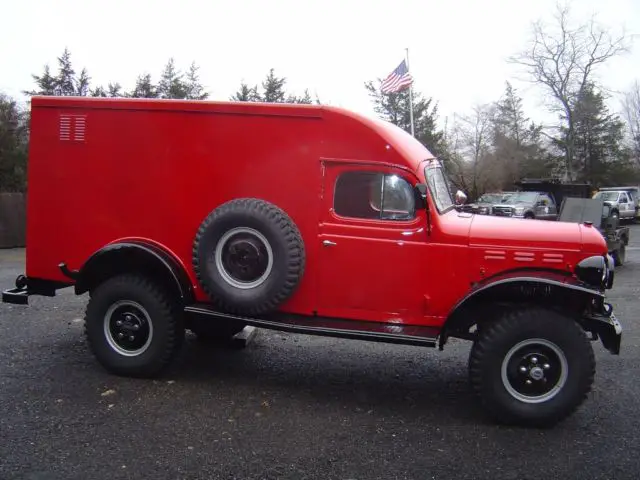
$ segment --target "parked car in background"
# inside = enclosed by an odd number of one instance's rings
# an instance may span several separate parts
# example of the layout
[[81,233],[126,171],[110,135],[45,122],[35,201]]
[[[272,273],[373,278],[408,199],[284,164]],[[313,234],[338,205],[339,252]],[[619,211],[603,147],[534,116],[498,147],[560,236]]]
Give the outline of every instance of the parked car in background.
[[611,210],[611,216],[623,220],[631,220],[640,217],[640,200],[638,191],[638,187],[608,187],[602,188],[592,196],[595,199],[602,198],[606,205],[610,206]]
[[492,215],[530,219],[557,220],[558,209],[552,195],[545,192],[528,192],[515,192],[503,198],[499,204],[495,204],[492,208]]
[[493,192],[491,193],[486,193],[480,196],[477,201],[473,203],[468,205],[467,211],[474,213],[486,215],[491,215],[493,205],[501,203],[503,199],[516,192]]

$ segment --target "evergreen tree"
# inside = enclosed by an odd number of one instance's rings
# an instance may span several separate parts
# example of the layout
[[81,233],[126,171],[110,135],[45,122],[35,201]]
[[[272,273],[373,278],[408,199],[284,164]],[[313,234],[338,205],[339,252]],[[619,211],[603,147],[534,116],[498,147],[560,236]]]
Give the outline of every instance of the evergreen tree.
[[55,95],[62,96],[72,96],[77,94],[76,86],[79,82],[75,79],[75,71],[71,62],[71,56],[69,51],[66,47],[61,57],[58,57],[58,61],[59,65],[58,74],[55,80],[56,86],[55,91]]
[[[413,110],[415,137],[420,142],[435,155],[444,159],[446,150],[444,142],[444,132],[437,127],[438,109],[432,98],[423,98],[423,94],[413,91]],[[386,94],[381,92],[380,87],[382,82],[379,78],[376,85],[371,81],[364,84],[373,102],[375,111],[381,118],[394,124],[408,132],[411,132],[409,91],[405,90],[395,93]]]
[[185,90],[185,98],[189,99],[198,100],[204,100],[208,98],[209,94],[205,92],[203,87],[199,80],[198,72],[199,68],[193,61],[186,75]]
[[90,91],[89,87],[90,83],[90,78],[86,69],[87,68],[83,68],[78,79],[75,80],[76,86],[76,91],[75,95],[83,96],[87,96]]
[[287,103],[308,104],[313,104],[313,100],[308,89],[305,89],[304,94],[303,96],[289,95],[287,99]]
[[230,98],[231,101],[248,102],[261,102],[261,97],[257,90],[257,86],[249,87],[245,82],[241,82],[239,90],[234,94]]
[[187,92],[187,88],[185,83],[182,78],[183,76],[175,66],[174,58],[170,58],[163,71],[157,88],[158,97],[166,99],[182,99],[186,98]]
[[146,73],[138,76],[134,89],[130,92],[124,95],[133,98],[158,98],[159,94],[157,88],[153,83],[150,74]]
[[630,153],[624,146],[625,124],[618,115],[610,113],[602,93],[591,83],[585,86],[573,105],[575,124],[574,146],[575,156],[574,171],[578,172],[578,179],[598,185],[627,181],[625,177],[631,173]]
[[90,89],[90,96],[95,97],[106,97],[108,96],[107,91],[101,86],[99,86],[94,89]]
[[22,91],[26,95],[46,95],[50,96],[56,94],[56,79],[51,74],[49,65],[45,65],[43,73],[41,76],[36,75],[32,73],[32,77],[37,86],[36,90],[26,91]]
[[286,81],[286,77],[277,77],[274,72],[274,68],[271,68],[268,75],[262,83],[263,92],[262,99],[263,102],[278,103],[285,103],[286,94],[284,88]]
[[21,110],[15,100],[5,95],[0,93],[0,192],[24,191],[26,187],[28,131],[28,117],[27,112]]
[[36,84],[37,88],[34,90],[22,92],[28,95],[83,96],[91,94],[90,83],[90,78],[86,68],[82,69],[79,76],[77,76],[71,60],[71,55],[69,50],[65,48],[61,56],[57,58],[58,64],[58,71],[56,76],[52,76],[49,66],[45,65],[43,74],[40,76],[31,74]]
[[515,182],[523,177],[542,177],[547,176],[548,167],[546,155],[541,140],[541,127],[536,125],[525,115],[522,104],[522,100],[509,82],[507,82],[504,96],[496,104],[494,120],[494,136],[493,141],[495,160],[501,168],[502,180],[502,189],[511,188]]

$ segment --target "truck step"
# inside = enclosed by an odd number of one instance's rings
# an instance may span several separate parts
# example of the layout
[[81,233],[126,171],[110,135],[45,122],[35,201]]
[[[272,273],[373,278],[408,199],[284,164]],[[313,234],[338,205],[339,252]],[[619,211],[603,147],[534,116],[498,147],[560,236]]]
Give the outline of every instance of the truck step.
[[304,334],[340,338],[429,347],[435,347],[437,340],[439,329],[433,327],[395,324],[329,318],[316,316],[307,316],[284,313],[272,314],[266,317],[260,318],[239,316],[220,312],[206,304],[198,304],[185,307],[185,314],[209,318],[213,323],[218,319],[228,321],[236,321],[255,327]]

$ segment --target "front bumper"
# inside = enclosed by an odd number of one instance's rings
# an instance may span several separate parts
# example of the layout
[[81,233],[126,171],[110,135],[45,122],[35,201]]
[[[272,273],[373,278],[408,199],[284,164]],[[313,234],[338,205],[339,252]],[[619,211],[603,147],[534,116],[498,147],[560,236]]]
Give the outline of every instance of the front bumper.
[[594,335],[594,340],[600,339],[604,347],[610,352],[615,355],[619,355],[621,347],[622,326],[613,312],[613,307],[609,304],[605,303],[603,306],[603,311],[598,313],[593,312],[587,315],[583,319],[583,327]]

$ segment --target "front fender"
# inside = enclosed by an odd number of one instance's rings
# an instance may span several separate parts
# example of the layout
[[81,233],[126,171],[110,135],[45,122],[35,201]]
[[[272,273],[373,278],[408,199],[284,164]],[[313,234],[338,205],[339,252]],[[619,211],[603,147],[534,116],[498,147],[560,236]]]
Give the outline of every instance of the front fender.
[[444,324],[440,341],[441,348],[449,334],[454,332],[465,336],[470,328],[481,320],[485,313],[489,315],[506,305],[534,303],[552,306],[563,310],[582,314],[586,311],[593,309],[600,311],[604,308],[605,295],[600,291],[590,287],[567,272],[541,269],[521,269],[501,273],[478,282],[468,292],[451,310]]

